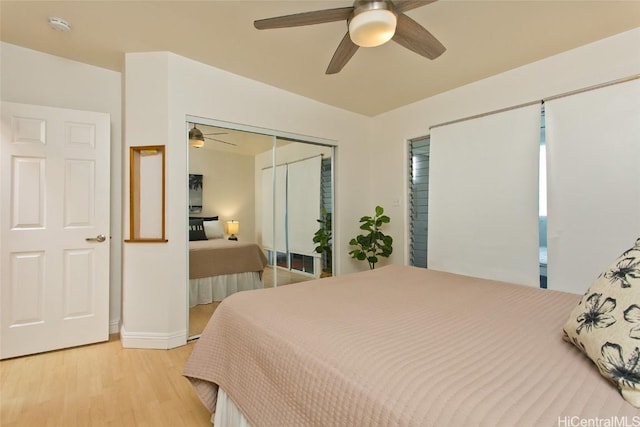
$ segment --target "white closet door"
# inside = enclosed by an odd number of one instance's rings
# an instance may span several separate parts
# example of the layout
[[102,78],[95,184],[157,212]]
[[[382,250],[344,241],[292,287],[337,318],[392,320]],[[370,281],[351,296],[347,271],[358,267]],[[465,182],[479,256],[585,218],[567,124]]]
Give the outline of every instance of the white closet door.
[[[263,169],[262,174],[262,246],[266,249],[281,252],[286,252],[286,193],[287,167],[285,165],[276,167],[275,172],[276,176],[275,191],[275,197],[274,199],[273,168],[269,168]],[[274,223],[274,203],[275,205],[275,216],[276,220]],[[274,242],[274,226],[275,228],[275,245]]]
[[276,192],[274,200],[275,206],[275,239],[275,248],[277,252],[287,253],[287,247],[287,177],[288,169],[286,165],[276,166]]
[[431,136],[428,239],[428,268],[492,279],[508,281],[531,286],[539,286],[538,240],[538,174],[540,122],[540,105],[534,105],[432,129]]
[[264,249],[273,250],[273,207],[272,203],[273,199],[273,168],[269,167],[262,170],[262,177],[261,181],[262,185],[262,204],[262,246]]
[[577,293],[584,293],[595,277],[640,236],[640,81],[636,80],[546,102],[546,114],[548,186],[548,288]]
[[313,236],[319,225],[317,220],[320,216],[321,163],[322,157],[317,156],[312,158],[299,161],[289,164],[287,184],[288,192],[288,216],[289,250],[293,253],[311,256],[319,256],[314,250]]

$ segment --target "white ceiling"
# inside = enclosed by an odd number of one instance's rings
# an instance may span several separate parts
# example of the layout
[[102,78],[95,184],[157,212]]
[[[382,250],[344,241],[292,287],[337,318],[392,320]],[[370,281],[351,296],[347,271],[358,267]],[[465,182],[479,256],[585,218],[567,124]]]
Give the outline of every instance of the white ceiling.
[[[132,1],[61,1],[1,0],[0,5],[0,39],[6,42],[122,72],[125,52],[168,51],[341,108],[366,115],[373,116],[474,81],[640,26],[640,1],[600,1],[442,0],[406,13],[430,31],[448,48],[440,58],[430,61],[392,42],[376,48],[361,48],[338,75],[324,75],[325,70],[339,42],[346,32],[346,22],[339,22],[303,27],[260,31],[253,28],[253,20],[287,14],[352,5],[351,1],[236,0],[232,1]],[[66,33],[53,31],[46,23],[50,15],[70,21],[72,32]]]

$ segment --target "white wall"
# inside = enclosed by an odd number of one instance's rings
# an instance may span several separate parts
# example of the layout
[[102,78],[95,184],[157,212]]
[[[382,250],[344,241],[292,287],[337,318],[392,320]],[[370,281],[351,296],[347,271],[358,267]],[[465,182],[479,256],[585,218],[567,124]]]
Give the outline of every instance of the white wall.
[[[126,54],[126,145],[163,144],[167,146],[167,193],[166,234],[168,242],[164,244],[126,244],[124,249],[123,282],[123,317],[122,340],[124,346],[164,348],[180,345],[186,341],[187,295],[187,229],[186,225],[187,185],[187,145],[185,119],[189,115],[334,140],[339,148],[336,176],[336,244],[337,270],[343,273],[352,269],[344,260],[349,257],[339,236],[357,231],[357,208],[368,201],[367,191],[353,185],[360,171],[349,166],[360,163],[360,152],[370,128],[370,118],[348,112],[166,52]],[[125,201],[128,193],[125,185]]]
[[121,74],[116,72],[65,59],[6,43],[0,43],[0,73],[1,77],[0,98],[4,101],[109,113],[111,117],[111,200],[111,240],[110,255],[111,259],[110,274],[110,333],[117,333],[121,315],[121,282],[122,224],[122,182],[121,178],[122,162],[122,117]]
[[[191,115],[323,138],[337,141],[335,211],[336,275],[361,270],[367,266],[349,259],[347,241],[359,232],[357,219],[371,213],[376,204],[382,204],[392,219],[388,232],[395,238],[394,253],[388,262],[403,263],[406,258],[406,140],[429,134],[429,126],[449,120],[510,106],[618,78],[640,73],[640,28],[418,102],[371,119],[335,108],[168,53],[139,53],[126,55],[126,145],[167,145],[167,244],[127,244],[123,249],[123,275],[122,338],[125,345],[164,348],[185,343],[187,311],[186,288],[187,254],[186,243],[187,168],[186,116]],[[128,160],[121,148],[121,74],[10,45],[0,43],[1,99],[7,101],[108,112],[112,119],[111,246],[111,323],[120,319],[120,241],[128,237],[128,206],[122,205],[121,188],[125,189],[124,200],[128,201],[127,176]]]
[[[392,221],[388,230],[394,238],[394,252],[388,262],[405,263],[408,259],[407,241],[404,237],[408,235],[407,218],[407,140],[429,134],[429,127],[437,124],[528,102],[640,73],[640,28],[638,28],[477,82],[458,88],[375,117],[373,121],[371,160],[370,192],[374,195],[373,202],[384,205]],[[401,200],[398,207],[392,206],[395,199]]]
[[240,225],[238,236],[244,242],[255,242],[255,210],[254,167],[255,161],[253,156],[217,151],[204,148],[197,148],[189,147],[189,174],[203,174],[203,212],[194,216],[219,216],[219,221],[238,220]]

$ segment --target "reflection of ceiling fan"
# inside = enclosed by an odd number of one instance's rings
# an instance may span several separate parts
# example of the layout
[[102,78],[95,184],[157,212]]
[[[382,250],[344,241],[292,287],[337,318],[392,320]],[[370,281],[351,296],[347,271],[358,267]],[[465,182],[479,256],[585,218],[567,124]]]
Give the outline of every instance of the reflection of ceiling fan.
[[203,147],[206,139],[230,145],[237,146],[237,144],[221,140],[216,138],[212,138],[211,135],[222,135],[227,134],[227,132],[223,132],[204,134],[198,129],[194,123],[194,127],[189,131],[189,142],[190,146],[195,148],[199,148]]
[[356,0],[352,6],[300,13],[254,21],[255,28],[262,29],[284,28],[317,24],[345,20],[348,24],[348,30],[335,52],[325,74],[334,74],[339,72],[346,64],[360,47],[372,47],[381,45],[391,40],[418,54],[430,59],[434,59],[441,55],[446,49],[432,34],[415,21],[404,14],[406,11],[432,3],[437,0]]

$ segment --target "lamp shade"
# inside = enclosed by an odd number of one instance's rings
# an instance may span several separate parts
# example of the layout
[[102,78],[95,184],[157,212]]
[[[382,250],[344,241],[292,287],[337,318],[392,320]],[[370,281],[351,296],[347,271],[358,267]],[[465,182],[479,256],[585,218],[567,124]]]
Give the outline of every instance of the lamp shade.
[[239,222],[237,221],[227,221],[226,225],[227,227],[227,233],[230,235],[234,235],[238,233],[239,231]]
[[200,130],[195,127],[189,130],[189,145],[195,148],[200,148],[204,146],[204,136]]
[[351,40],[357,45],[363,47],[373,47],[381,45],[387,42],[394,36],[397,22],[396,15],[391,11],[387,9],[370,9],[357,14],[349,21],[349,32]]

